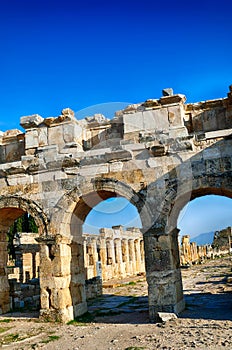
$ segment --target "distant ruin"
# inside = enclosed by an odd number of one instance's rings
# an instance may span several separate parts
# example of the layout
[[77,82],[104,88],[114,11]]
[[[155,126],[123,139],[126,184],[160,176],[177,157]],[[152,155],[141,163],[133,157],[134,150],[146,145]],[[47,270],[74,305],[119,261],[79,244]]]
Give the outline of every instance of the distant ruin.
[[[126,277],[139,276],[145,275],[145,258],[144,251],[143,236],[140,229],[131,227],[124,230],[122,226],[115,226],[111,228],[101,228],[99,234],[83,234],[84,240],[85,291],[87,301],[103,294],[103,282],[109,281],[113,279],[122,279]],[[8,268],[8,278],[10,286],[11,309],[20,309],[24,308],[38,310],[40,306],[40,294],[39,271],[40,264],[39,255],[39,245],[36,240],[36,234],[32,233],[18,233],[18,238],[14,240],[16,257],[14,266],[12,266],[12,261],[9,261]],[[200,264],[209,259],[213,259],[230,254],[232,251],[232,228],[228,227],[220,231],[216,231],[212,245],[198,245],[194,242],[190,242],[190,235],[183,236],[179,247],[180,255],[180,267],[189,267],[194,264]]]
[[84,238],[82,234],[82,225],[91,209],[102,200],[112,197],[122,196],[129,200],[138,210],[141,220],[144,245],[146,277],[148,284],[149,316],[152,322],[156,320],[158,311],[179,313],[185,308],[184,304],[178,244],[177,218],[184,205],[194,198],[208,194],[216,194],[232,197],[232,138],[232,85],[227,97],[198,103],[187,103],[184,95],[172,93],[170,89],[165,90],[162,97],[135,104],[115,113],[115,117],[111,121],[99,114],[77,121],[74,113],[70,108],[63,109],[60,116],[46,118],[36,115],[22,117],[20,122],[25,131],[11,130],[1,133],[0,140],[0,313],[5,313],[10,310],[10,288],[7,276],[7,233],[14,220],[26,212],[33,217],[38,228],[37,241],[40,245],[40,318],[66,322],[87,311],[85,284],[84,245]]
[[[111,228],[101,228],[99,234],[83,234],[84,242],[83,241],[85,274],[85,282],[86,300],[94,298],[102,294],[102,282],[114,279],[118,279],[130,276],[145,275],[145,261],[143,240],[143,236],[141,232],[138,228],[127,228],[125,231],[122,226],[115,226]],[[7,270],[10,287],[10,291],[11,309],[27,308],[36,310],[39,306],[40,298],[39,269],[40,271],[39,245],[36,240],[37,234],[31,233],[18,233],[14,242],[16,259],[14,265],[9,261]]]
[[228,228],[218,231],[216,231],[214,235],[214,239],[211,245],[210,244],[197,246],[196,242],[190,242],[190,236],[186,235],[182,236],[181,244],[180,249],[180,262],[181,266],[190,266],[193,264],[203,263],[205,259],[211,259],[232,253],[232,227],[226,227]]

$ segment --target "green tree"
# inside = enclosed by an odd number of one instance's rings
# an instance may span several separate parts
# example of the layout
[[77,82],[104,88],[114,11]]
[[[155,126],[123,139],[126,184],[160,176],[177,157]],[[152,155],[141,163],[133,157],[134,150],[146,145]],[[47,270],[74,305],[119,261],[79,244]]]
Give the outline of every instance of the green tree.
[[14,239],[16,234],[21,232],[25,232],[38,233],[38,228],[36,225],[33,217],[27,213],[26,213],[14,221],[8,232],[8,252],[10,256],[11,259],[15,259],[15,250],[13,242]]

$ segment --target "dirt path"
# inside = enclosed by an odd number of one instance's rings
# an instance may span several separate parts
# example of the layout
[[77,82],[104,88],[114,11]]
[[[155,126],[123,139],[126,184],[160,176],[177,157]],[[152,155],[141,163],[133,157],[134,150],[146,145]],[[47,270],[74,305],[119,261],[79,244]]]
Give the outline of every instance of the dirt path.
[[138,276],[133,282],[129,279],[112,283],[112,287],[104,288],[105,295],[94,302],[89,303],[89,315],[82,322],[66,325],[42,323],[37,318],[27,319],[14,319],[11,314],[0,316],[0,347],[15,350],[40,349],[53,350],[57,349],[68,350],[123,350],[160,349],[164,350],[189,349],[212,349],[216,350],[225,349],[232,349],[232,294],[231,271],[231,257],[206,262],[205,264],[182,270],[183,281],[186,304],[186,309],[177,319],[161,324],[150,324],[148,319],[147,288],[144,276]]

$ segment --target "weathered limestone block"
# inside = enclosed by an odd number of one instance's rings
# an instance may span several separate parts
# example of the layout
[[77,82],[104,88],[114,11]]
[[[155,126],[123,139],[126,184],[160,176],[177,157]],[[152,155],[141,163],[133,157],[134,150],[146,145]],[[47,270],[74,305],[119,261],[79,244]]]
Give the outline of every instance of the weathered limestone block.
[[166,108],[158,108],[160,109],[148,110],[150,111],[139,112],[132,114],[123,115],[124,131],[124,135],[131,133],[137,132],[139,133],[144,130],[144,131],[148,132],[152,130],[153,132],[156,131],[160,131],[167,132],[169,127],[168,116],[168,109]]
[[167,105],[180,103],[183,104],[185,103],[186,99],[185,95],[180,94],[176,94],[174,95],[164,96],[159,99],[159,103],[162,105]]
[[207,111],[206,111],[202,114],[203,122],[204,131],[206,131],[217,130],[218,126],[217,115],[217,111],[215,110],[209,110]]
[[5,145],[5,162],[12,162],[20,160],[21,156],[25,153],[25,147],[24,140],[19,140],[19,143],[18,141],[10,143]]
[[183,297],[182,288],[181,275],[179,270],[171,270],[158,274],[152,274],[154,275],[147,274],[148,287],[149,301],[149,312],[150,320],[154,322],[158,320],[158,312],[178,313],[184,310],[184,301]]
[[65,141],[64,143],[63,129],[63,125],[61,124],[57,124],[59,125],[52,126],[49,128],[48,129],[48,144],[51,145],[58,145],[58,147],[59,149],[64,147]]
[[0,146],[0,163],[5,163],[6,159],[6,150],[5,146],[1,145]]
[[169,106],[168,109],[168,121],[169,119],[170,126],[184,126],[184,123],[185,113],[183,105],[177,104],[179,105]]
[[56,288],[51,290],[51,306],[58,310],[60,309],[64,309],[72,305],[72,299],[71,297],[69,288],[65,288],[59,289]]
[[62,115],[72,118],[70,119],[75,119],[75,114],[73,110],[69,108],[65,108],[61,111]]
[[123,162],[121,161],[116,162],[110,163],[109,167],[109,171],[112,172],[118,172],[122,171],[123,167]]
[[183,126],[177,127],[170,127],[169,132],[169,137],[174,139],[181,138],[185,138],[188,134],[187,128]]
[[80,150],[82,149],[82,133],[83,131],[81,126],[76,122],[76,123],[72,123],[64,124],[63,127],[64,142],[67,143],[74,143],[74,142],[78,145]]
[[159,106],[159,101],[156,99],[148,99],[143,103],[140,105],[146,109],[155,108],[158,106]]
[[95,164],[97,165],[88,166],[84,166],[80,167],[78,173],[82,176],[94,176],[94,175],[108,173],[108,164]]
[[45,120],[39,115],[37,114],[33,114],[35,115],[21,117],[20,120],[20,124],[23,128],[27,130],[28,129],[34,128],[38,127],[38,125],[42,124],[43,120]]
[[43,161],[47,163],[53,161],[58,160],[58,145],[47,145],[49,146],[38,147],[36,151],[37,155],[39,159],[43,159]]
[[14,174],[16,175],[11,175],[7,176],[7,180],[10,186],[24,185],[29,184],[33,182],[31,175],[23,174]]
[[148,143],[147,143],[146,147],[148,148],[150,155],[155,156],[153,157],[157,157],[164,156],[167,152],[167,147],[165,145],[158,141],[152,141]]
[[177,319],[177,317],[175,313],[168,313],[162,312],[158,312],[158,321],[162,322],[166,322],[168,321]]
[[38,131],[38,141],[39,147],[47,146],[48,144],[48,128],[46,127],[41,127],[37,129]]
[[166,88],[162,90],[163,97],[164,96],[173,96],[173,89],[171,88]]
[[25,152],[25,142],[24,135],[21,131],[17,129],[12,129],[14,130],[8,130],[5,132],[0,134],[0,163],[12,162],[15,161],[20,160],[20,158]]
[[105,156],[107,162],[114,162],[123,161],[127,161],[132,159],[132,153],[130,151],[124,150],[119,150],[117,151],[113,151],[110,153],[106,153]]
[[38,131],[38,129],[32,129],[27,131],[25,135],[25,148],[26,150],[36,148],[39,146]]

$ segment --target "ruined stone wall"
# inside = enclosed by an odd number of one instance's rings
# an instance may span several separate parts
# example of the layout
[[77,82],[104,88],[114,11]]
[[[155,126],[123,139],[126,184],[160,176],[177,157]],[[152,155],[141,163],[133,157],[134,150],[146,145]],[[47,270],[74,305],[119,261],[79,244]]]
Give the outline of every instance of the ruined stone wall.
[[39,279],[37,278],[31,279],[24,283],[18,282],[16,278],[11,278],[13,279],[9,279],[10,291],[10,301],[11,309],[14,310],[20,309],[39,310],[40,308],[40,286]]
[[[228,99],[224,98],[219,99],[215,100],[210,100],[191,104],[187,104],[185,110],[185,121],[187,126],[190,133],[193,132],[197,133],[199,138],[204,138],[205,133],[227,129],[232,129],[232,122],[231,118],[232,108],[230,102],[229,102],[232,96],[232,84],[230,90],[228,94]],[[212,133],[211,136],[215,134]],[[220,133],[217,134],[220,135]]]
[[198,246],[195,242],[190,242],[190,236],[186,235],[182,236],[180,247],[179,246],[180,252],[180,262],[181,266],[188,266],[193,264],[202,263],[206,259],[214,259],[214,258],[229,254],[232,252],[232,245],[231,247],[232,238],[231,227],[218,231],[216,231],[214,235],[214,239],[212,244]]
[[[49,319],[66,321],[87,311],[82,225],[91,209],[102,200],[112,197],[123,196],[136,206],[141,218],[145,252],[146,274],[148,286],[150,320],[154,321],[158,311],[180,312],[184,307],[179,254],[177,220],[180,210],[192,199],[207,194],[218,194],[232,197],[232,129],[232,86],[226,98],[186,105],[185,96],[165,90],[162,97],[129,106],[121,111],[116,111],[114,119],[108,120],[101,115],[90,116],[80,121],[75,118],[75,113],[68,108],[63,110],[59,116],[46,118],[36,115],[21,117],[21,125],[26,133],[15,130],[1,133],[0,139],[0,313],[9,311],[9,284],[7,278],[7,232],[14,220],[26,212],[33,216],[39,231],[40,259],[41,315]],[[132,255],[139,251],[136,247],[133,254],[132,244],[128,240],[128,249]],[[134,263],[123,262],[122,266],[130,266]],[[120,254],[110,259],[120,259]]]
[[197,264],[201,262],[205,259],[209,259],[214,257],[214,255],[213,248],[209,245],[198,246],[195,242],[190,242],[190,236],[188,235],[184,235],[186,236],[182,236],[182,238],[180,248],[180,262],[181,266],[189,266],[193,264]]
[[218,231],[216,231],[214,235],[214,239],[212,245],[214,248],[220,251],[223,251],[228,252],[232,251],[232,228],[230,227],[226,227],[228,228]]
[[102,285],[102,280],[99,275],[98,277],[94,277],[85,281],[86,301],[87,300],[94,299],[102,295],[103,288]]

